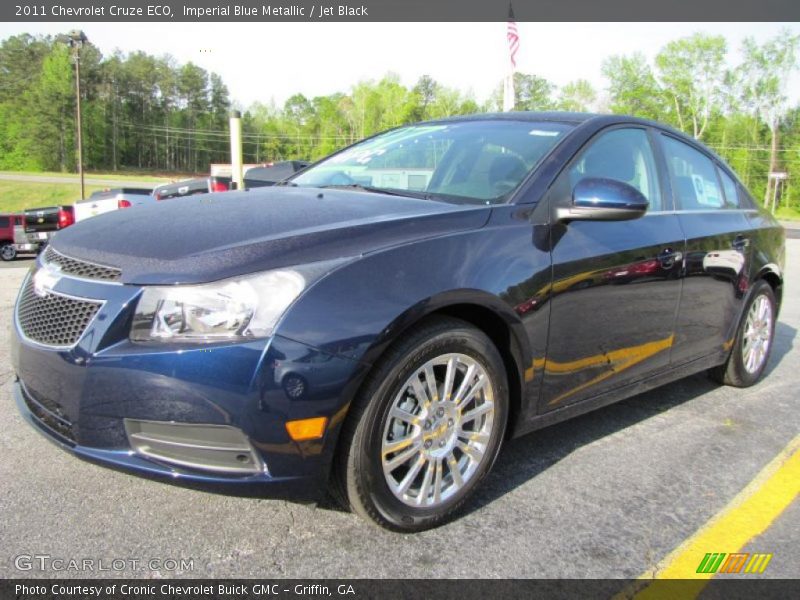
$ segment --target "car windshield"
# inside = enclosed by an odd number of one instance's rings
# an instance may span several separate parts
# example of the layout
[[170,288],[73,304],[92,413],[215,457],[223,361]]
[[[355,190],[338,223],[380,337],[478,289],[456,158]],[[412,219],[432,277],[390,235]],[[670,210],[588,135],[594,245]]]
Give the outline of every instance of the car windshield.
[[460,203],[491,204],[505,202],[527,175],[572,127],[566,123],[507,120],[477,120],[415,125],[395,129],[359,143],[323,161],[291,180],[288,185],[311,187],[351,187],[362,191],[381,192]]

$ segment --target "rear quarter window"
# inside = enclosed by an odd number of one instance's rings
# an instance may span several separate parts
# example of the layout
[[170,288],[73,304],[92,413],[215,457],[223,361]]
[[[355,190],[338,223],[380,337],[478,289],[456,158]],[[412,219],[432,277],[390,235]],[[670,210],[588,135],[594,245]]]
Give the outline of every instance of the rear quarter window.
[[717,210],[726,209],[726,201],[719,184],[716,167],[712,160],[699,151],[687,144],[667,135],[662,135],[665,153],[679,209],[693,211]]
[[722,183],[725,199],[725,204],[727,208],[740,208],[741,204],[739,190],[735,181],[722,169],[718,169],[719,176]]

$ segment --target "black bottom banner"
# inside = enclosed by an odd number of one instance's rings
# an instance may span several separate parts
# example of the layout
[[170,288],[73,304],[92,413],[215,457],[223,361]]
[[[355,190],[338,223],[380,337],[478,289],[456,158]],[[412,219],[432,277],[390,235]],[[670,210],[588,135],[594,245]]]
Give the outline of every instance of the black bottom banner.
[[0,600],[82,600],[96,598],[106,600],[196,600],[294,598],[313,599],[333,598],[346,600],[420,598],[442,600],[492,600],[503,598],[625,599],[681,599],[696,598],[728,600],[737,599],[779,599],[800,597],[800,580],[745,579],[728,577],[710,580],[592,580],[584,579],[562,580],[501,579],[491,580],[413,580],[317,579],[303,580],[264,579],[231,580],[195,579],[154,580],[91,579],[0,579]]

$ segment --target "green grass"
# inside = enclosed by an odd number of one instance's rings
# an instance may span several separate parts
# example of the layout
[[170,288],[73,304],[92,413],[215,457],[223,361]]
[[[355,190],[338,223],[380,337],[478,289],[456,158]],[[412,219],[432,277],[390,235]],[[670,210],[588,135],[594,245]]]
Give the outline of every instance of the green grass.
[[[28,175],[40,177],[70,177],[75,183],[60,183],[30,182],[0,179],[0,212],[16,212],[29,208],[66,204],[72,204],[80,198],[79,178],[76,174],[53,172],[22,172],[0,171],[0,174],[17,175]],[[105,172],[101,173],[91,172],[84,173],[86,178],[97,179],[104,179],[110,181],[129,181],[158,184],[182,178],[182,175],[156,176],[152,172],[144,173],[138,173],[130,170],[113,173]],[[87,197],[93,192],[110,186],[107,185],[87,185],[85,187]]]
[[[35,183],[0,180],[0,212],[18,212],[27,208],[41,207],[62,204],[73,204],[80,196],[80,188],[78,183],[73,184],[45,183]],[[86,194],[88,195],[97,190],[102,189],[106,186],[86,186]]]
[[794,221],[800,221],[800,209],[793,207],[788,207],[784,206],[777,209],[776,213],[776,217],[781,220]]
[[[107,179],[111,181],[162,182],[166,182],[175,179],[185,178],[183,174],[175,175],[177,174],[154,174],[150,171],[141,173],[136,171],[126,170],[127,171],[109,172],[94,172],[86,171],[84,174],[85,178],[100,179]],[[76,182],[80,181],[76,173],[52,172],[16,171],[0,171],[0,175],[28,175],[40,177],[65,177],[74,178]]]

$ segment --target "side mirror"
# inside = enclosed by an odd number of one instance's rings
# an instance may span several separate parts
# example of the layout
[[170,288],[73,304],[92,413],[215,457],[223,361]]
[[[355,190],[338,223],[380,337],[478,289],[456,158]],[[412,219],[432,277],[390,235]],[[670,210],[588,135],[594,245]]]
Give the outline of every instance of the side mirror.
[[616,180],[601,178],[583,178],[573,189],[571,206],[565,207],[558,207],[555,212],[556,220],[565,222],[577,220],[608,221],[616,221],[636,219],[645,214],[649,204],[646,198],[635,188],[628,184]]

